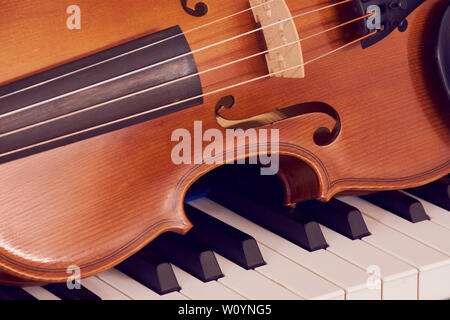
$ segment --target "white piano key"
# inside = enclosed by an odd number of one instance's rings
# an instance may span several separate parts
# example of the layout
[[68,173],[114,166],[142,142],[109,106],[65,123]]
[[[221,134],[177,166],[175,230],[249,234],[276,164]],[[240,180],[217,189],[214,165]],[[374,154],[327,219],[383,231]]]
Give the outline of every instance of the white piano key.
[[172,265],[173,270],[180,285],[182,294],[194,300],[241,300],[245,298],[229,288],[216,281],[203,282],[174,265]]
[[331,253],[324,250],[320,250],[313,252],[309,252],[282,238],[240,216],[212,201],[204,198],[190,202],[190,204],[222,221],[231,225],[253,236],[256,240],[307,269],[317,274],[346,291],[346,299],[381,299],[381,290],[377,288],[370,288],[367,284],[370,275],[353,265]]
[[223,278],[218,279],[219,282],[239,293],[249,299],[254,300],[303,300],[303,298],[297,295],[278,284],[256,272],[253,270],[247,270],[241,267],[227,259],[217,254],[216,255],[220,266],[224,274]]
[[81,284],[87,289],[98,296],[103,300],[130,300],[130,298],[109,285],[95,276],[90,277],[81,280]]
[[[348,261],[365,270],[369,270],[373,268],[378,271],[382,284],[382,300],[394,300],[398,299],[405,300],[417,300],[418,273],[417,269],[377,248],[361,240],[352,240],[322,225],[321,226],[323,233],[329,245],[328,250]],[[363,238],[365,239],[372,237],[368,236]]]
[[23,291],[24,290],[39,300],[61,300],[61,299],[52,293],[41,287],[23,287]]
[[320,277],[274,251],[263,244],[259,244],[260,251],[266,262],[266,265],[256,268],[255,271],[284,286],[295,293],[306,299],[327,300],[345,300],[345,291]]
[[429,217],[430,217],[431,221],[447,228],[450,229],[450,211],[448,211],[425,200],[418,197],[407,192],[403,192],[406,194],[420,201]]
[[178,292],[172,292],[167,294],[161,295],[146,287],[137,281],[116,269],[111,269],[97,275],[97,277],[116,289],[129,297],[134,300],[186,300],[187,298],[183,295]]
[[342,197],[341,200],[360,209],[362,212],[376,220],[394,229],[447,255],[450,256],[450,230],[446,228],[427,220],[416,223],[412,223],[391,213],[360,198],[356,197]]
[[447,256],[399,232],[384,225],[368,216],[363,214],[365,220],[368,227],[372,234],[370,237],[363,238],[362,241],[366,242],[400,259],[413,266],[419,270],[418,293],[418,298],[422,300],[425,299],[439,299],[450,298],[450,258]]

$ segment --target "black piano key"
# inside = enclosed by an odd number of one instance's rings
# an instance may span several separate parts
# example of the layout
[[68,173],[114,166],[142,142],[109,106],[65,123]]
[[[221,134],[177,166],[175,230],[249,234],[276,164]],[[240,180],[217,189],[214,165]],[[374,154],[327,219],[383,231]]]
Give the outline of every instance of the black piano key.
[[411,222],[415,223],[429,219],[422,204],[418,200],[403,193],[399,191],[388,191],[371,194],[361,197],[371,203],[397,215]]
[[309,251],[313,251],[327,248],[328,246],[319,225],[313,221],[297,221],[281,213],[285,209],[281,207],[276,209],[266,204],[264,204],[238,188],[228,187],[230,188],[218,188],[212,189],[209,198],[229,209],[280,236]]
[[161,295],[180,290],[181,289],[174,273],[171,265],[149,249],[143,250],[116,266],[117,269],[139,282],[145,286]]
[[448,178],[444,178],[440,180],[421,187],[411,189],[407,189],[406,191],[416,196],[434,204],[446,210],[450,211],[450,185],[448,182]]
[[168,232],[153,240],[144,250],[148,248],[167,259],[171,262],[192,275],[205,282],[216,280],[224,276],[213,252],[204,244],[188,234],[184,236],[172,232]]
[[265,264],[256,240],[247,234],[221,221],[210,216],[209,215],[186,204],[185,209],[187,216],[194,225],[193,229],[189,233],[195,238],[201,241],[212,248],[216,252],[246,269],[253,269]]
[[101,298],[84,287],[82,285],[80,289],[69,289],[66,283],[57,283],[53,284],[49,284],[42,287],[52,293],[56,296],[63,300],[101,300]]
[[298,204],[295,210],[296,216],[308,220],[316,221],[341,234],[353,240],[362,238],[371,234],[370,233],[360,211],[356,208],[336,199],[332,199],[327,203],[316,200],[305,201]]
[[0,286],[0,293],[4,293],[9,296],[13,300],[37,300],[36,298],[21,288],[19,287]]
[[13,297],[10,296],[6,291],[2,290],[1,286],[0,289],[0,301],[7,301],[14,300]]

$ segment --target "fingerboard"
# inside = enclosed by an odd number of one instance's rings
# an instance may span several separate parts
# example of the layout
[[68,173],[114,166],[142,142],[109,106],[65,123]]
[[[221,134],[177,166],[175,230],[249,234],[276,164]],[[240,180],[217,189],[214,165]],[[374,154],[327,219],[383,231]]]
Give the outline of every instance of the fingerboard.
[[196,65],[188,44],[180,28],[176,26],[129,42],[16,82],[0,87],[0,163],[5,162],[116,130],[178,111],[201,103],[202,89]]

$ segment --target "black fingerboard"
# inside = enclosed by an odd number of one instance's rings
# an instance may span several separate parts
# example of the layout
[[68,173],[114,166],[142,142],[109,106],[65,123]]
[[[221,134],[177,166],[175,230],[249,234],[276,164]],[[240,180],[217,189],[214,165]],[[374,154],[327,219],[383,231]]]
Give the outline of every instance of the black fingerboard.
[[0,163],[9,161],[119,129],[185,109],[202,103],[202,88],[196,65],[188,43],[178,26],[176,26],[138,39],[13,83],[0,87]]

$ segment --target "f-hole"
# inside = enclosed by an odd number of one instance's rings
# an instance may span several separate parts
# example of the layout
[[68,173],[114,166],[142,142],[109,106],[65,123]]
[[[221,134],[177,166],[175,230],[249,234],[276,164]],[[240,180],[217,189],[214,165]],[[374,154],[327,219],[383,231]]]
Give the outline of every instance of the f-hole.
[[221,115],[221,109],[232,109],[236,102],[234,97],[230,95],[221,98],[217,103],[215,109],[216,122],[222,127],[226,129],[246,129],[262,127],[268,125],[295,117],[315,113],[321,113],[327,115],[335,120],[335,125],[331,130],[326,127],[317,128],[313,134],[313,138],[315,143],[320,146],[326,146],[331,144],[336,140],[340,133],[341,129],[341,122],[339,114],[334,108],[327,104],[322,102],[308,102],[295,105],[269,112],[260,114],[249,118],[241,119],[229,119]]

